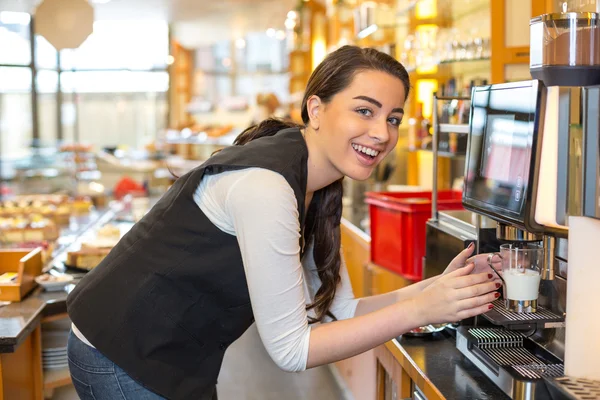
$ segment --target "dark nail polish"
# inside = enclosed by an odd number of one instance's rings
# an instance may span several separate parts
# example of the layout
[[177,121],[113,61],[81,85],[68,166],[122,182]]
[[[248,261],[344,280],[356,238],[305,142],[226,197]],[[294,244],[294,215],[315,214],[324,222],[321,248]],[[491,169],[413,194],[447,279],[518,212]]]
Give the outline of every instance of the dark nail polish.
[[500,283],[496,283],[495,285],[497,289],[501,287],[501,284]]
[[495,294],[495,298],[496,298],[500,297],[500,293],[496,292]]
[[468,249],[472,249],[474,246],[474,242],[471,242],[468,247]]
[[491,305],[490,303],[488,306],[488,310],[489,308],[491,310],[493,307],[492,303]]
[[492,279],[493,276],[490,272],[488,275],[488,279]]

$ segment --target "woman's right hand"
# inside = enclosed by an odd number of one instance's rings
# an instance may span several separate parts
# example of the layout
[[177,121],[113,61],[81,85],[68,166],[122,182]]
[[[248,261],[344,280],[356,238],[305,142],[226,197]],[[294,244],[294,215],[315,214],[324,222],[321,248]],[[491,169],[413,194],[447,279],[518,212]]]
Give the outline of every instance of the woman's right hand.
[[489,273],[471,274],[475,266],[472,262],[466,266],[445,275],[440,276],[413,299],[418,311],[423,318],[424,324],[444,323],[455,322],[487,312],[492,308],[491,302],[497,299],[499,295],[496,291],[500,285],[492,280],[493,276]]

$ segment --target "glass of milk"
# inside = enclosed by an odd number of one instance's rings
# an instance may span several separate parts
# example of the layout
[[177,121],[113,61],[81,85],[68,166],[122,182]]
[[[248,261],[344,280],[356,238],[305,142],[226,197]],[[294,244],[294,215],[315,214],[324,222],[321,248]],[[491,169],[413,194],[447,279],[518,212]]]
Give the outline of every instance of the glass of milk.
[[537,302],[541,277],[541,271],[543,264],[544,256],[543,247],[535,243],[525,243],[521,244],[505,244],[500,246],[500,255],[502,259],[502,272],[505,288],[505,300],[507,309],[511,311],[521,313],[536,312],[537,308]]

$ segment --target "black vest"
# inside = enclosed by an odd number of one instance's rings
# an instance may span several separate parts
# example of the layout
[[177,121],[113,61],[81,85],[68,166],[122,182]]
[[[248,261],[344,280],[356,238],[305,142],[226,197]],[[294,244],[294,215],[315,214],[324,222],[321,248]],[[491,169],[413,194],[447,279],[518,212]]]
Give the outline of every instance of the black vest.
[[256,139],[243,146],[228,147],[212,157],[205,163],[178,179],[149,213],[130,230],[104,260],[78,283],[67,299],[68,313],[75,325],[97,349],[136,380],[151,390],[170,399],[211,399],[225,351],[229,345],[242,335],[253,322],[253,315],[240,251],[236,237],[223,232],[211,223],[194,201],[193,196],[204,174],[215,174],[225,171],[256,167],[272,170],[282,175],[293,189],[298,203],[301,227],[303,225],[306,188],[308,151],[301,132],[296,128],[283,130],[273,136]]

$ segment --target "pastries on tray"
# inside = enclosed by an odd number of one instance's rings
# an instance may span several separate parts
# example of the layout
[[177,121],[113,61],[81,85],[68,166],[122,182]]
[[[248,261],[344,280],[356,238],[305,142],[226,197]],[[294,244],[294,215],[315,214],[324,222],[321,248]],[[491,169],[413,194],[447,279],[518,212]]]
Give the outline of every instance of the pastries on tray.
[[68,252],[67,255],[67,259],[66,263],[68,266],[83,269],[90,270],[94,268],[108,255],[112,248],[102,248],[88,247],[82,246],[81,250]]
[[26,216],[33,213],[41,215],[52,220],[59,225],[65,225],[69,223],[71,215],[82,215],[90,212],[93,205],[92,200],[86,196],[71,198],[65,195],[27,195],[15,197],[11,200],[0,203],[0,217],[11,217]]
[[59,236],[59,231],[55,222],[39,214],[32,214],[26,217],[4,217],[0,218],[0,241],[7,243],[35,242],[50,241],[56,240]]
[[73,267],[81,269],[90,270],[96,267],[109,253],[113,247],[117,244],[121,237],[121,230],[119,226],[114,224],[107,224],[99,228],[94,239],[87,240],[81,243],[81,249],[67,252],[67,259],[66,263],[69,267]]

